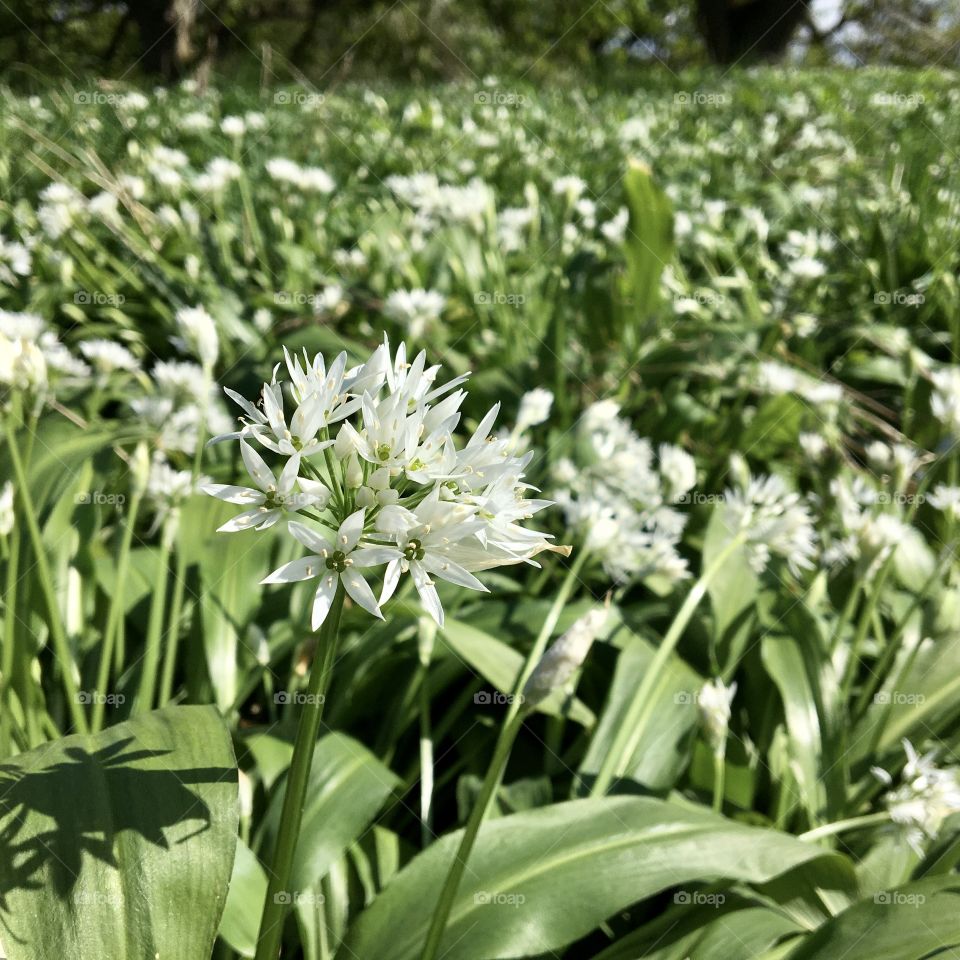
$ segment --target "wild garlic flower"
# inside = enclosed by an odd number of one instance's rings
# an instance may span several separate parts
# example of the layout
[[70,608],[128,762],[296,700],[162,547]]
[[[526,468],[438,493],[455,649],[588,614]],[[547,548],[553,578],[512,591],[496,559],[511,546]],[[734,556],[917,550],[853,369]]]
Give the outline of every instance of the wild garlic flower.
[[737,688],[737,683],[726,686],[720,678],[714,678],[703,686],[699,692],[697,699],[701,720],[707,740],[715,753],[723,754],[731,713],[731,707]]
[[940,423],[946,432],[954,436],[960,435],[960,371],[954,366],[932,373],[932,378],[934,389],[931,399],[931,409],[934,416]]
[[530,428],[546,421],[549,417],[554,399],[553,393],[543,388],[536,388],[524,394],[521,400],[515,428],[515,433],[521,433]]
[[676,446],[662,445],[656,455],[651,443],[634,432],[614,401],[604,400],[587,407],[576,428],[574,458],[557,463],[558,487],[555,500],[563,507],[568,524],[582,537],[585,548],[597,554],[609,576],[619,583],[656,574],[675,580],[687,576],[686,562],[677,551],[687,518],[673,506],[681,502],[696,481],[696,467],[690,455]]
[[[438,366],[427,367],[423,351],[409,363],[404,345],[392,356],[387,340],[363,363],[348,370],[345,352],[328,364],[323,356],[285,356],[288,382],[273,380],[262,388],[260,407],[227,389],[244,413],[239,429],[214,440],[240,439],[243,460],[257,488],[210,484],[207,493],[250,508],[220,529],[228,531],[271,526],[286,512],[299,512],[304,522],[290,521],[289,532],[313,554],[283,566],[264,582],[276,583],[319,578],[312,623],[316,629],[328,612],[339,582],[356,603],[377,617],[407,573],[428,612],[442,625],[443,615],[434,577],[473,590],[486,589],[473,573],[506,564],[529,563],[543,550],[569,551],[549,544],[547,536],[521,525],[549,502],[527,499],[523,471],[530,458],[510,456],[507,441],[490,437],[498,406],[485,416],[468,442],[458,449],[453,433],[459,424],[465,376],[437,386]],[[382,567],[383,582],[379,601],[360,572]],[[252,447],[255,443],[286,463],[275,473]]]
[[79,349],[85,359],[89,361],[97,373],[105,376],[118,371],[135,372],[140,369],[140,364],[136,357],[123,345],[113,340],[100,339],[84,341],[79,344]]
[[752,479],[741,489],[725,490],[723,506],[728,529],[733,533],[744,536],[747,559],[752,569],[759,574],[765,570],[774,554],[785,559],[790,570],[797,577],[803,569],[811,569],[816,551],[816,541],[809,508],[797,493],[790,491],[780,476],[772,475]]
[[[902,743],[908,759],[901,776],[901,785],[886,795],[885,802],[892,820],[904,830],[908,842],[921,855],[923,838],[935,839],[945,819],[953,813],[960,811],[960,771],[955,767],[938,768],[934,762],[934,752],[919,756],[910,741],[904,739]],[[892,784],[892,778],[886,770],[874,766],[872,773],[886,785]]]
[[8,480],[0,490],[0,536],[7,536],[12,531],[15,524],[14,497],[14,488],[12,482]]
[[941,511],[955,519],[960,519],[960,487],[938,484],[926,499],[936,509]]
[[440,317],[446,304],[446,297],[436,291],[418,288],[410,290],[395,290],[388,295],[384,303],[384,314],[390,319],[400,324],[408,335],[415,339],[421,338]]
[[219,340],[215,320],[202,306],[179,309],[175,315],[180,337],[174,341],[177,346],[199,359],[204,370],[211,370],[216,363],[219,353]]

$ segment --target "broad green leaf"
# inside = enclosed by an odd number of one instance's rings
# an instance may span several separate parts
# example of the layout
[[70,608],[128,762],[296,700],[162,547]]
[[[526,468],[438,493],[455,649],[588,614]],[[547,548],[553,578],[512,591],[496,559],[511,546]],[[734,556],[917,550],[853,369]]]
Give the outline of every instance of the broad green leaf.
[[858,902],[823,926],[787,955],[792,960],[921,960],[928,957],[952,955],[960,945],[960,880],[955,876],[941,876],[881,892]]
[[235,859],[226,902],[219,929],[219,935],[231,948],[244,957],[254,957],[256,941],[263,904],[267,889],[267,874],[255,855],[242,840],[238,840]]
[[0,936],[10,960],[101,957],[113,960],[196,960],[210,956],[230,877],[238,826],[237,771],[229,736],[214,708],[189,706],[150,713],[96,735],[67,737],[23,754],[0,768]]
[[[714,617],[714,635],[718,643],[724,638],[730,628],[740,620],[756,600],[759,588],[759,581],[747,562],[746,555],[743,549],[737,549],[731,556],[729,560],[711,579],[708,585],[708,593]],[[725,512],[722,508],[714,508],[707,527],[703,551],[702,568],[707,569],[717,555],[731,539],[733,534],[727,527]]]
[[[616,797],[572,801],[487,822],[482,828],[454,903],[441,951],[446,960],[484,960],[535,955],[557,950],[587,933],[619,911],[658,892],[682,884],[726,878],[750,882],[764,882],[797,865],[824,856],[824,852],[782,833],[742,825],[692,805],[681,805],[650,798]],[[432,912],[461,835],[458,831],[433,844],[399,873],[352,927],[336,958],[389,956],[393,960],[417,960]]]

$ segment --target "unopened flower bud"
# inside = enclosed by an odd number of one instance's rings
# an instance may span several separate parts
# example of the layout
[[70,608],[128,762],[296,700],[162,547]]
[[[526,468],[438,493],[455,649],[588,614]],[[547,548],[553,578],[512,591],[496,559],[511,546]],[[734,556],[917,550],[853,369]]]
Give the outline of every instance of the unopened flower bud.
[[576,621],[545,653],[529,678],[523,690],[524,709],[530,710],[534,708],[555,690],[564,686],[582,665],[594,640],[607,620],[607,606],[591,610]]
[[698,702],[702,722],[708,742],[715,753],[723,753],[731,714],[731,704],[736,692],[737,684],[733,683],[728,687],[717,677],[705,684],[699,693]]
[[149,480],[151,464],[147,444],[141,440],[137,445],[130,459],[129,464],[132,490],[136,494],[141,494],[146,490]]
[[349,458],[347,465],[345,480],[348,487],[353,488],[359,488],[363,483],[363,470],[356,453],[352,453]]

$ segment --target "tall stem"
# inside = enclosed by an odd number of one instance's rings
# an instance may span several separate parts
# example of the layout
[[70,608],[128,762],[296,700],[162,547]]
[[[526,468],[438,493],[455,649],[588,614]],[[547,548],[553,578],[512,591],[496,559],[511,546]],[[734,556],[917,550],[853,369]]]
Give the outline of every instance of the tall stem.
[[186,572],[186,561],[182,547],[176,551],[176,568],[175,566],[173,592],[167,626],[164,660],[157,703],[159,708],[168,704],[172,696],[173,682],[180,631],[180,619],[183,603]]
[[152,709],[156,690],[157,674],[160,661],[163,622],[169,574],[169,559],[177,528],[177,517],[175,512],[166,517],[161,536],[161,548],[149,615],[143,667],[140,684],[132,713],[137,714]]
[[886,811],[874,813],[837,821],[823,825],[801,834],[796,838],[802,841],[809,842],[850,830],[886,823],[890,820],[890,814]]
[[663,639],[629,705],[609,750],[602,761],[590,795],[594,797],[604,795],[615,777],[620,775],[639,744],[655,708],[658,696],[668,677],[666,667],[683,633],[705,594],[711,581],[745,540],[745,533],[741,532],[732,538],[720,551],[690,591]]
[[320,660],[315,659],[311,669],[307,696],[300,719],[284,796],[279,828],[259,930],[255,960],[278,960],[284,921],[289,901],[289,889],[295,851],[299,836],[311,765],[324,708],[324,702],[337,652],[340,620],[344,601],[344,589],[341,582],[338,587],[330,610],[321,628],[318,653]]
[[[6,758],[10,752],[10,727],[12,720],[12,713],[10,701],[12,694],[12,676],[15,660],[15,643],[16,615],[20,544],[21,540],[19,526],[15,526],[10,535],[7,561],[3,634],[4,642],[0,651],[0,759]],[[24,709],[29,709],[29,705],[24,703]]]
[[48,623],[55,655],[59,663],[69,713],[76,731],[85,734],[88,729],[86,719],[80,703],[77,685],[74,675],[75,664],[71,653],[56,596],[49,564],[27,478],[17,444],[11,416],[6,416],[5,423],[7,445],[14,472],[17,496],[20,500],[35,556],[37,572],[48,613]]
[[438,952],[461,880],[491,799],[503,775],[511,749],[524,720],[524,713],[517,713],[505,723],[500,732],[493,756],[482,785],[480,793],[470,815],[442,888],[429,928],[421,960],[436,960]]
[[142,497],[139,483],[135,482],[135,491],[132,496],[130,508],[127,515],[117,563],[115,584],[102,646],[95,691],[91,725],[94,733],[102,728],[111,663],[115,650],[119,648],[118,638],[123,626],[123,601],[133,535]]

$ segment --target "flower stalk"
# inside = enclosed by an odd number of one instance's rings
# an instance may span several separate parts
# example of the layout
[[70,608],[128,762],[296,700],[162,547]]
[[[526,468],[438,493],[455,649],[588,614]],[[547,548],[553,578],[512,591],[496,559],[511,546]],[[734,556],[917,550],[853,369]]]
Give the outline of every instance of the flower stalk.
[[307,696],[300,717],[290,769],[288,774],[278,832],[258,936],[255,960],[275,960],[279,955],[284,921],[290,897],[285,896],[289,891],[295,852],[299,836],[313,756],[338,646],[339,628],[345,593],[343,585],[339,583],[319,636],[318,650],[311,668]]

